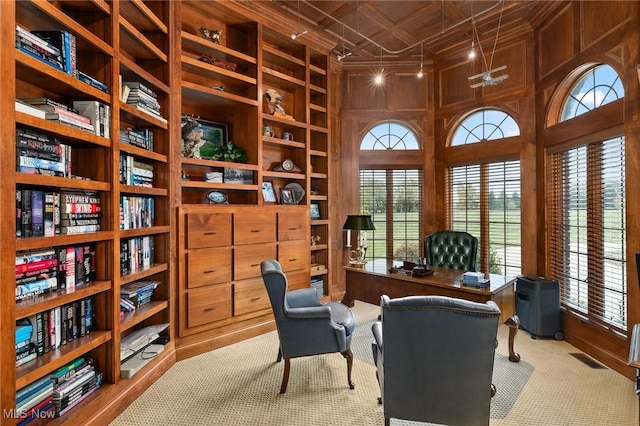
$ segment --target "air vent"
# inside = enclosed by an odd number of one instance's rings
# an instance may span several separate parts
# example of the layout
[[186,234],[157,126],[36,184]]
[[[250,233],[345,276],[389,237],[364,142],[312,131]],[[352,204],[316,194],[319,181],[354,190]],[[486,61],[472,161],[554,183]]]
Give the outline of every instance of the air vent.
[[595,369],[605,369],[606,367],[591,358],[585,354],[583,353],[570,353],[570,355],[571,355],[589,367]]

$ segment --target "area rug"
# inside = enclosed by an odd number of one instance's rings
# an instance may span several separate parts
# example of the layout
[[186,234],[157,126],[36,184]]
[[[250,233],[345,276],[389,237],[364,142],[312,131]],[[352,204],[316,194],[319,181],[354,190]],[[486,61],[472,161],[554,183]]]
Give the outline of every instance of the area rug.
[[[151,426],[208,425],[233,426],[289,425],[340,426],[384,425],[383,407],[377,403],[379,389],[371,356],[371,336],[370,325],[378,315],[369,316],[365,306],[354,307],[358,323],[352,343],[354,354],[353,379],[356,389],[350,390],[347,383],[346,362],[339,353],[292,359],[289,385],[286,394],[279,394],[284,363],[275,363],[278,345],[278,337],[275,331],[178,362],[152,385],[113,422],[113,426],[147,425]],[[523,361],[517,364],[500,361],[496,363],[495,375],[498,393],[492,402],[492,417],[505,415],[513,404],[532,369],[527,368]],[[392,426],[412,425],[415,423],[392,419]]]

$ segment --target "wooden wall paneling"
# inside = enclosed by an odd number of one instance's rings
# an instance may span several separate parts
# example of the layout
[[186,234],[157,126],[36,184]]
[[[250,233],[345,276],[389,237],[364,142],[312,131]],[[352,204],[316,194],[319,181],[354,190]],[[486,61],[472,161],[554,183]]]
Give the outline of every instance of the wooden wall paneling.
[[576,51],[575,43],[576,37],[574,23],[575,3],[569,2],[563,9],[558,11],[548,23],[538,30],[536,43],[537,49],[536,55],[539,78],[543,78],[557,68],[571,59],[574,55]]
[[470,88],[468,77],[484,71],[473,64],[475,62],[458,62],[445,67],[436,69],[436,84],[438,96],[436,102],[439,108],[456,104],[473,101],[476,95],[476,91]]
[[395,111],[424,111],[427,104],[428,95],[427,88],[431,80],[425,75],[419,79],[415,73],[406,74],[400,73],[395,73],[393,80],[393,103]]
[[345,99],[346,101],[345,110],[350,111],[369,111],[386,110],[389,103],[389,97],[388,84],[380,86],[374,85],[372,81],[373,77],[373,73],[358,73],[356,74],[347,74],[346,78]]
[[627,1],[607,2],[605,8],[601,2],[584,1],[579,3],[580,17],[580,47],[582,52],[608,36],[615,30],[620,28],[632,20],[636,17],[637,2]]

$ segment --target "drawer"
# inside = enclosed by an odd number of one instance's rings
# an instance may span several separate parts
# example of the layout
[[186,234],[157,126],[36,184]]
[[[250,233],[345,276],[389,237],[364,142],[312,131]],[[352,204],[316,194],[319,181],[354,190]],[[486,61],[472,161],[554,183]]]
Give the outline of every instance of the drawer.
[[306,236],[308,227],[305,216],[299,212],[280,212],[278,215],[278,241],[301,240],[307,240]]
[[276,216],[275,211],[266,211],[252,210],[250,211],[245,211],[234,214],[233,218],[234,230],[234,245],[251,244],[276,241]]
[[231,281],[231,263],[232,259],[230,246],[221,248],[206,249],[188,252],[186,256],[187,258],[187,287],[192,288],[228,282]]
[[234,250],[234,280],[239,280],[251,278],[261,277],[260,263],[264,260],[269,260],[276,259],[277,254],[276,245],[274,242],[269,244],[257,244],[242,246],[236,246]]
[[310,257],[310,250],[309,245],[306,240],[301,241],[291,241],[279,243],[278,256],[278,260],[282,267],[283,271],[291,271],[303,269],[307,269],[309,267]]
[[288,286],[288,291],[300,289],[309,288],[310,284],[310,275],[307,270],[301,269],[303,270],[290,271],[286,273]]
[[262,278],[256,278],[237,282],[234,284],[234,315],[241,315],[265,309],[271,309],[271,303]]
[[227,284],[192,290],[187,293],[187,327],[194,327],[205,324],[229,318],[232,316],[232,308],[231,285]]
[[186,245],[187,249],[227,246],[231,245],[231,213],[190,213],[186,215]]

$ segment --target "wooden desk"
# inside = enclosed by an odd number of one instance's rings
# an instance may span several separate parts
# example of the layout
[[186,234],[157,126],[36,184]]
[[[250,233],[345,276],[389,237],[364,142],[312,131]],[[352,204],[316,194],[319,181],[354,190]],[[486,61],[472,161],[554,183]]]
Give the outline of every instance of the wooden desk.
[[380,297],[385,294],[392,298],[396,298],[414,295],[440,295],[458,298],[483,303],[492,300],[497,304],[501,311],[500,321],[504,323],[510,327],[509,340],[509,360],[519,362],[520,356],[513,351],[513,342],[520,322],[515,312],[515,289],[516,277],[490,274],[490,286],[487,290],[462,285],[462,275],[465,271],[429,266],[435,272],[431,275],[421,278],[389,272],[390,263],[384,267],[379,264],[368,263],[364,269],[345,267],[346,273],[346,292],[342,303],[352,307],[355,299],[376,305],[380,305]]

